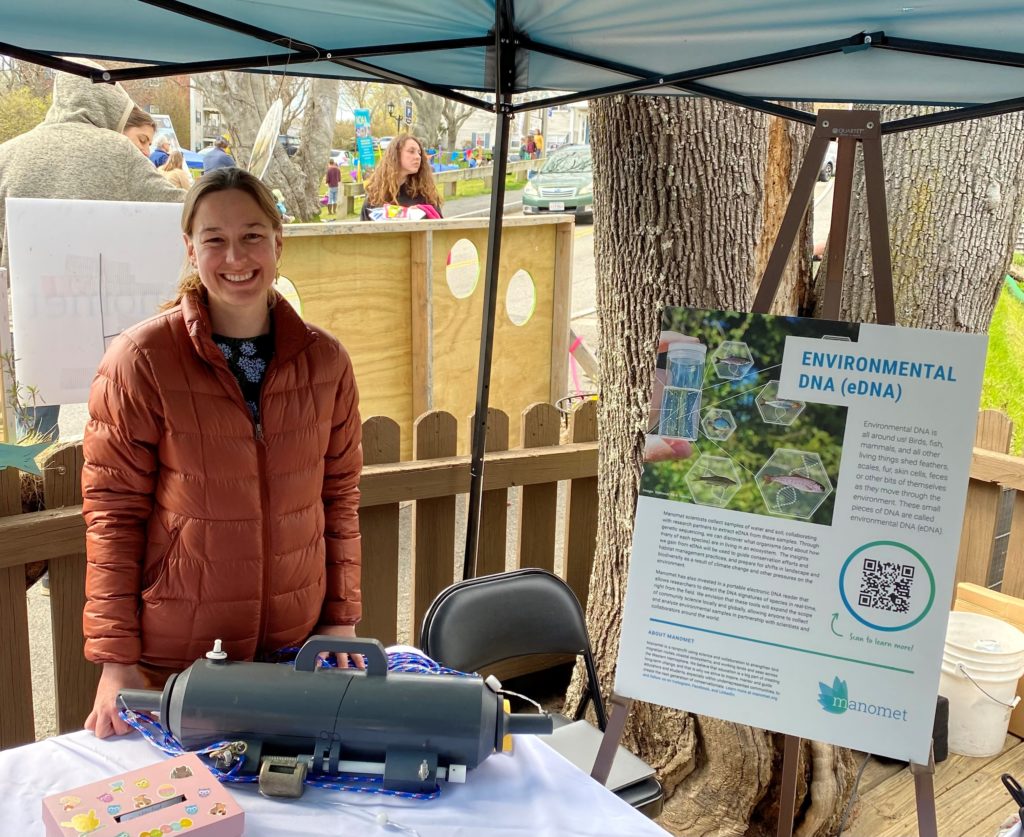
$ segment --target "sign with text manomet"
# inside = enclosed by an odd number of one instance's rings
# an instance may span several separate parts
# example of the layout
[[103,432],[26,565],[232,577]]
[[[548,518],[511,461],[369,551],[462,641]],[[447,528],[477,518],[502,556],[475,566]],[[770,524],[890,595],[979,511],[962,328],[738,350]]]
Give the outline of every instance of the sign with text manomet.
[[985,336],[796,318],[671,308],[665,313],[629,577],[615,689],[624,696],[920,763],[928,759],[944,635],[952,592],[986,348]]

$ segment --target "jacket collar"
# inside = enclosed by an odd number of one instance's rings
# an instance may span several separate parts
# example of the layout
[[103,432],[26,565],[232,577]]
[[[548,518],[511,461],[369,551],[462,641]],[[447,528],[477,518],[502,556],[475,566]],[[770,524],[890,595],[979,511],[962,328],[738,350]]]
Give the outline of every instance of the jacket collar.
[[[274,337],[275,359],[279,362],[285,362],[297,356],[317,339],[317,333],[310,329],[283,297],[275,291],[270,305]],[[209,309],[202,294],[198,291],[190,291],[182,298],[181,309],[186,329],[198,354],[210,363],[223,364],[223,356],[212,340],[212,327],[209,315]]]

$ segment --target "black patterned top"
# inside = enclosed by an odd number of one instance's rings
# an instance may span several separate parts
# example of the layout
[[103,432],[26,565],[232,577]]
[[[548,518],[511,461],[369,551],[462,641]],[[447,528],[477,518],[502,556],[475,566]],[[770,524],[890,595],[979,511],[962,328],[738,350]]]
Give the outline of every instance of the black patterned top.
[[274,352],[274,341],[271,333],[250,338],[235,338],[212,334],[213,340],[224,356],[230,369],[239,383],[243,397],[251,412],[255,422],[259,423],[259,398],[262,382]]

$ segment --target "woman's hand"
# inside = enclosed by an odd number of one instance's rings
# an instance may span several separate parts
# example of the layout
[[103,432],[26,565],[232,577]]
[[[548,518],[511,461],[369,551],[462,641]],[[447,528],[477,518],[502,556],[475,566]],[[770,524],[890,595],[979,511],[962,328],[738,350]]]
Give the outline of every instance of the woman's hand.
[[85,723],[85,729],[93,731],[97,738],[105,738],[111,735],[123,735],[131,731],[131,727],[120,718],[117,697],[120,690],[128,688],[142,689],[148,686],[145,678],[138,666],[112,663],[104,663],[93,707]]
[[[349,638],[356,638],[355,625],[319,625],[316,629],[316,634]],[[361,654],[348,654],[339,652],[334,654],[338,668],[347,669],[350,657],[356,669],[366,669],[365,657]],[[319,656],[325,660],[329,654],[325,653]]]

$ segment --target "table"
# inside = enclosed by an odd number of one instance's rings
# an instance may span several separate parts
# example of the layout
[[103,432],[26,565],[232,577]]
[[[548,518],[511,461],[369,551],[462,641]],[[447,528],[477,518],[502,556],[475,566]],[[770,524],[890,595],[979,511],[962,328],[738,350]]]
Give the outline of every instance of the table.
[[[515,736],[513,756],[494,754],[476,769],[468,772],[466,785],[443,783],[440,799],[419,801],[308,788],[300,800],[270,800],[259,796],[254,786],[231,785],[234,797],[246,813],[246,837],[310,837],[314,835],[364,835],[368,837],[513,837],[664,837],[668,834],[533,736]],[[166,757],[136,733],[120,738],[97,740],[90,732],[80,731],[0,752],[0,833],[7,835],[42,835],[41,798],[160,760]],[[377,818],[382,812],[389,820],[382,825]]]

